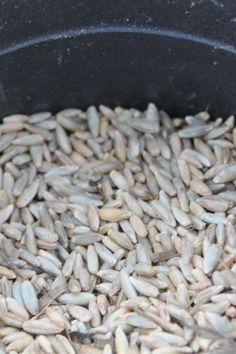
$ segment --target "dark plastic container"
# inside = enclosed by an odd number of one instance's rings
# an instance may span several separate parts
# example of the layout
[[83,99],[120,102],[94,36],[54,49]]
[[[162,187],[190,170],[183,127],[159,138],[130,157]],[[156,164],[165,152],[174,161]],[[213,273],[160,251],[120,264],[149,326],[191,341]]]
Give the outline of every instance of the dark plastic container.
[[89,105],[102,103],[112,105],[137,106],[143,109],[148,101],[155,101],[159,106],[175,116],[207,109],[214,114],[225,116],[236,112],[236,0],[230,0],[126,0],[1,0],[0,5],[0,116],[18,112],[34,112],[40,110],[55,110],[73,106],[84,108]]

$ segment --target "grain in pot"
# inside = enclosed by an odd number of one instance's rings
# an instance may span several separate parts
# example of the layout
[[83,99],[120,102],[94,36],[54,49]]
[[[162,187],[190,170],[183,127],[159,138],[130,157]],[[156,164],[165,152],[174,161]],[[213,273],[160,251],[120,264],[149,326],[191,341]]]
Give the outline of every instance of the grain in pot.
[[0,128],[0,353],[65,353],[128,354],[235,353],[236,307],[236,166],[234,118],[211,120],[206,111],[185,117],[170,119],[167,113],[160,111],[154,103],[149,103],[145,111],[117,107],[113,109],[104,105],[88,107],[86,111],[74,108],[66,109],[55,114],[48,112],[3,117]]

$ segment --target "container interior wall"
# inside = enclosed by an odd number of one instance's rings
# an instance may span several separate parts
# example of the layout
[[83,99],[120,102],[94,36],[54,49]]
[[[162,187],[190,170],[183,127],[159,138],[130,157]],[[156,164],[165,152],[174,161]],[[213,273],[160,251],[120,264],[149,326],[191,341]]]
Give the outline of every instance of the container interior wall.
[[117,1],[116,5],[104,0],[98,2],[76,1],[45,1],[0,1],[1,14],[0,85],[0,116],[20,112],[30,113],[40,110],[57,110],[65,107],[74,106],[84,108],[89,105],[102,103],[113,106],[118,105],[144,107],[148,101],[155,101],[161,109],[165,109],[173,116],[187,114],[206,109],[214,115],[226,116],[235,112],[236,108],[235,94],[236,90],[236,82],[235,78],[236,66],[235,29],[236,5],[234,1],[144,1]]

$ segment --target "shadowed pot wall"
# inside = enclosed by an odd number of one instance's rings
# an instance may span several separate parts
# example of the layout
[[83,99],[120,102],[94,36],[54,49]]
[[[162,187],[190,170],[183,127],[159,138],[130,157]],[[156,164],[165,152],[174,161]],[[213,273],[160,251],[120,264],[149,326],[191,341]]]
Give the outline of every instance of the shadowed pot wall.
[[138,106],[142,109],[148,101],[154,101],[173,115],[179,115],[208,108],[213,114],[227,115],[235,112],[236,108],[235,94],[236,90],[236,1],[168,1],[164,0],[148,1],[127,1],[121,0],[114,2],[102,0],[96,1],[83,1],[67,0],[51,1],[9,0],[0,2],[0,116],[17,112],[30,112],[47,109],[55,110],[70,106],[86,107],[90,104],[102,103],[112,105]]

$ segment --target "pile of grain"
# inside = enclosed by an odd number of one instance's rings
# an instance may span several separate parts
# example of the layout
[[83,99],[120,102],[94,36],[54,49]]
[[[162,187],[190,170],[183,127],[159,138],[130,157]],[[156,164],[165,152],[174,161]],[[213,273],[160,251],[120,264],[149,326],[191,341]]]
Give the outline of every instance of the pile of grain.
[[78,109],[67,109],[54,115],[48,112],[35,113],[30,116],[20,114],[4,117],[0,128],[0,353],[48,354],[101,353],[106,354],[115,353],[122,354],[235,353],[236,319],[236,149],[236,132],[233,115],[224,121],[220,118],[210,122],[208,112],[201,112],[193,116],[172,119],[151,102],[144,113],[136,109],[128,110],[118,107],[113,110],[103,105],[97,110],[93,105],[84,112]]

